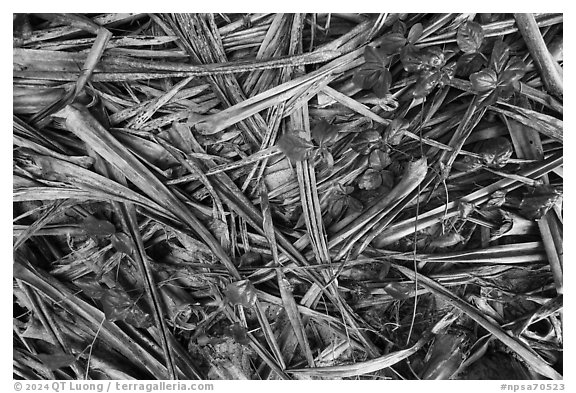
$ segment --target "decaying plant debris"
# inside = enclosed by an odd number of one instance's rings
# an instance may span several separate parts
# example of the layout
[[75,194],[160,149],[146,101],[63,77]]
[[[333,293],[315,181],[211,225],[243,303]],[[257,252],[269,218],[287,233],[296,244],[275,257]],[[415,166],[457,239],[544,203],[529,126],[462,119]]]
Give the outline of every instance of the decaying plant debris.
[[14,290],[13,307],[14,378],[21,379],[558,379],[562,378],[562,205],[563,167],[562,14],[14,14],[13,85]]

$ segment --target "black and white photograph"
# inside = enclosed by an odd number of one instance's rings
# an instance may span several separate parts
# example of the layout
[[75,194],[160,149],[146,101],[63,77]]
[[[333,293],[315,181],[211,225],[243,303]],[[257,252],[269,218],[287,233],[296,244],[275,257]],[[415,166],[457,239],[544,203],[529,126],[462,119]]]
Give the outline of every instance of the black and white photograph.
[[[13,13],[12,108],[12,387],[17,391],[143,391],[139,381],[153,381],[151,389],[161,391],[218,391],[218,381],[360,381],[383,381],[377,391],[385,391],[387,381],[408,383],[435,380],[468,381],[458,392],[478,381],[496,381],[488,391],[565,390],[564,382],[563,249],[563,13],[377,13]],[[285,383],[290,390],[306,385]]]

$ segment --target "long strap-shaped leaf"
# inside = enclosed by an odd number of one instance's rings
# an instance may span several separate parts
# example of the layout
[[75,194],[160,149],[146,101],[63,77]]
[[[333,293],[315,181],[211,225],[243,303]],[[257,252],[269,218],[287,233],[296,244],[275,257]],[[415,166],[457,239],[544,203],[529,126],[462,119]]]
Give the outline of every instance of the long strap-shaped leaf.
[[428,336],[421,339],[413,346],[407,349],[394,352],[388,354],[377,358],[362,362],[358,362],[353,364],[336,366],[289,370],[291,373],[310,376],[318,376],[326,378],[337,378],[358,376],[387,368],[392,366],[414,354],[431,338]]
[[36,270],[24,261],[19,261],[17,256],[13,271],[14,277],[33,287],[44,295],[60,305],[71,314],[84,319],[92,326],[95,334],[98,330],[98,326],[102,324],[98,334],[99,339],[107,342],[125,357],[133,362],[135,366],[142,370],[146,370],[156,378],[167,378],[167,369],[151,354],[138,345],[117,326],[113,323],[105,320],[105,314],[93,306],[81,300],[62,284],[52,276]]
[[504,331],[500,326],[496,325],[489,320],[476,309],[462,300],[444,287],[428,277],[402,266],[393,264],[393,266],[408,278],[417,280],[423,286],[429,289],[435,294],[441,297],[457,308],[461,310],[476,322],[491,333],[526,361],[526,363],[539,373],[551,379],[562,379],[562,376],[547,363],[537,354],[516,338],[511,336]]
[[133,183],[152,199],[170,211],[185,223],[206,242],[215,255],[228,269],[235,278],[240,279],[240,276],[229,257],[214,237],[183,203],[155,176],[115,138],[83,107],[77,104],[73,104],[66,107],[57,113],[58,117],[64,118],[64,124],[67,129],[72,132],[92,148],[107,161],[119,170]]

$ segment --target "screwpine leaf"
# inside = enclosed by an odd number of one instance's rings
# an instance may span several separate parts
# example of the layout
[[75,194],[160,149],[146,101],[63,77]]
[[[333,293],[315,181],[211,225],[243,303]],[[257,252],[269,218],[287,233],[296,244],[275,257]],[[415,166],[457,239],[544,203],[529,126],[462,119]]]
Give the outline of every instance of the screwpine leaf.
[[41,362],[51,370],[55,370],[72,365],[77,360],[73,355],[62,352],[58,352],[51,354],[40,354],[36,355]]
[[100,299],[104,296],[107,291],[94,279],[82,278],[83,279],[73,280],[74,284],[80,288],[84,294],[93,299]]
[[81,226],[83,230],[87,235],[92,236],[108,236],[112,235],[116,232],[115,227],[113,224],[106,220],[100,220],[92,216],[88,216],[82,221]]
[[460,26],[457,33],[457,43],[459,48],[465,53],[470,53],[477,52],[481,45],[484,38],[484,33],[483,29],[481,25],[472,21],[468,21]]
[[484,69],[469,76],[472,84],[472,88],[477,92],[482,93],[494,90],[497,86],[498,78],[495,71],[490,69]]
[[489,67],[493,69],[495,72],[500,73],[504,68],[508,61],[509,57],[509,46],[501,40],[495,42],[491,55],[489,63]]
[[248,280],[240,280],[242,281],[233,282],[227,285],[225,292],[225,295],[228,301],[233,305],[241,305],[245,307],[250,308],[254,306],[257,299],[256,290],[252,283]]
[[305,160],[308,156],[313,146],[307,141],[295,135],[287,134],[283,134],[280,138],[277,143],[278,148],[292,161],[301,161]]

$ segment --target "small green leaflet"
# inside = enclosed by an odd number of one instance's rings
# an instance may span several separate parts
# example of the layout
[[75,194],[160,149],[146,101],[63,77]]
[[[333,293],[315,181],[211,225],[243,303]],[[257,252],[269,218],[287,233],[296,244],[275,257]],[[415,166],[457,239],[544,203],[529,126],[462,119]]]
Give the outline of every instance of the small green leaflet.
[[379,98],[385,97],[388,93],[392,80],[391,72],[386,67],[389,61],[385,53],[381,49],[377,49],[373,47],[368,46],[365,48],[364,55],[365,63],[357,70],[352,79],[354,84],[363,89],[372,89]]
[[88,216],[83,220],[81,224],[82,228],[87,235],[92,236],[109,236],[113,235],[116,231],[115,226],[110,222],[106,220],[100,220],[92,216]]
[[465,53],[472,53],[477,52],[482,44],[484,38],[484,34],[483,29],[481,25],[472,21],[468,21],[460,26],[457,33],[457,43],[459,48]]
[[228,301],[233,305],[241,305],[250,308],[254,306],[256,302],[257,298],[256,294],[256,290],[252,283],[248,280],[240,280],[242,281],[233,282],[227,285],[225,292],[225,295]]
[[277,143],[278,148],[291,160],[296,162],[301,161],[307,159],[313,147],[313,145],[304,139],[295,135],[291,134],[285,134],[280,137]]

